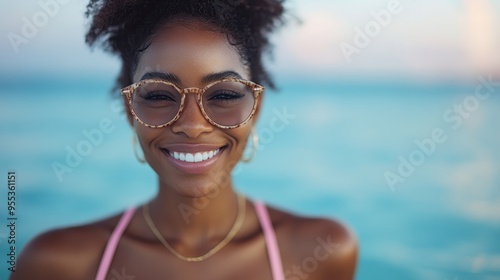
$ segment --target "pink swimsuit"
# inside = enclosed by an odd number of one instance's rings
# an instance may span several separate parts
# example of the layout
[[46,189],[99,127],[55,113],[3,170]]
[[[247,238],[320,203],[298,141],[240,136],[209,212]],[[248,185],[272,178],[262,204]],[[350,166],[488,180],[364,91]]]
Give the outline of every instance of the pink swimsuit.
[[[265,205],[260,202],[253,202],[265,237],[267,247],[268,255],[270,262],[273,280],[286,280],[283,272],[281,259],[279,249],[276,238],[275,233],[266,208]],[[106,247],[97,272],[96,280],[105,280],[117,246],[121,236],[128,225],[135,211],[135,208],[129,208],[122,216],[116,227],[111,235]]]

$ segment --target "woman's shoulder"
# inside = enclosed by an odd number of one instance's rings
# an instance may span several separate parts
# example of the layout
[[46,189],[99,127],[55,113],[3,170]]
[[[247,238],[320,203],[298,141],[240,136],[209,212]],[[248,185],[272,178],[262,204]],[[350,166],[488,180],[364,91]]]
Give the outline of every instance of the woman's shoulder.
[[[335,279],[353,279],[357,261],[358,249],[358,244],[356,236],[352,230],[339,220],[328,218],[323,218],[305,217],[273,208],[269,208],[269,213],[275,229],[282,256],[287,256],[289,262],[295,265],[295,271],[300,280],[302,278],[299,272],[302,268],[302,274],[308,274],[307,271],[314,270],[309,276],[315,275],[320,277],[311,277],[311,279],[331,279],[332,275],[335,275]],[[284,267],[285,271],[288,269],[293,275],[294,267]]]
[[23,249],[21,253],[16,268],[16,272],[11,273],[11,279],[92,279],[95,275],[102,253],[113,230],[122,214],[118,214],[92,223],[71,227],[55,229],[42,233],[31,240]]

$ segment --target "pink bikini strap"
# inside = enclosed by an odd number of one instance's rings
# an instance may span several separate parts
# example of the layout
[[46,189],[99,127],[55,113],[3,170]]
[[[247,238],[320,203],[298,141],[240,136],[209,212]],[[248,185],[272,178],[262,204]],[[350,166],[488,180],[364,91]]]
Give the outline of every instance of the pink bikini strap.
[[281,258],[277,241],[276,237],[266,206],[262,202],[256,201],[254,204],[260,223],[264,233],[268,254],[270,261],[271,269],[274,280],[285,280]]
[[128,225],[135,211],[135,208],[129,208],[122,216],[119,221],[111,235],[109,239],[103,255],[100,263],[96,278],[96,280],[104,280],[107,274],[114,255],[119,241],[124,231]]
[[[265,205],[261,202],[256,201],[254,204],[257,214],[259,220],[264,233],[268,254],[270,261],[271,269],[274,280],[285,280],[279,249],[276,238],[276,236]],[[128,225],[135,211],[135,208],[129,208],[122,216],[110,237],[101,260],[97,274],[96,280],[105,280],[117,246],[120,239],[124,231]]]

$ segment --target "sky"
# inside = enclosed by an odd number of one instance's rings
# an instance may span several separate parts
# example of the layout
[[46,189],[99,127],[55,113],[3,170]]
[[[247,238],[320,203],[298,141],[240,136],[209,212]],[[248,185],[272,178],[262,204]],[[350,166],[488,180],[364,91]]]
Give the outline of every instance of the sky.
[[[286,2],[290,19],[287,25],[273,37],[275,47],[273,59],[269,64],[276,73],[286,77],[303,76],[306,72],[310,77],[333,78],[339,76],[364,77],[408,78],[422,80],[457,80],[480,73],[500,73],[500,52],[496,52],[500,47],[500,1],[486,0],[452,0],[430,1],[395,0],[317,1],[294,0]],[[83,43],[87,21],[83,15],[87,1],[73,0],[1,1],[0,52],[1,63],[0,74],[4,77],[33,75],[108,75],[116,73],[119,66],[118,60],[97,50],[92,51]]]

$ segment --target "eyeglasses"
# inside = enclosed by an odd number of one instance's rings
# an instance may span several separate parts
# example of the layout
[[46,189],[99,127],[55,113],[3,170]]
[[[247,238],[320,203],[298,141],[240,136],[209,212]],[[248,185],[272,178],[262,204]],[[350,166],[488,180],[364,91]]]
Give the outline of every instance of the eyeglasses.
[[127,98],[130,110],[135,119],[145,126],[153,128],[161,128],[169,125],[179,119],[184,107],[186,95],[188,93],[196,94],[197,103],[205,119],[214,126],[224,129],[230,129],[239,127],[247,123],[253,116],[256,110],[259,95],[264,92],[264,87],[250,81],[234,78],[229,78],[211,83],[203,88],[197,88],[193,87],[181,89],[174,84],[163,80],[151,79],[147,79],[133,84],[121,89],[121,94]]

